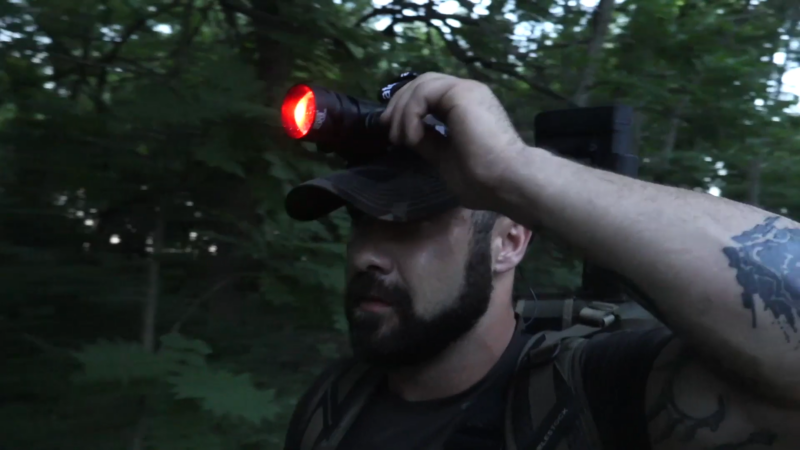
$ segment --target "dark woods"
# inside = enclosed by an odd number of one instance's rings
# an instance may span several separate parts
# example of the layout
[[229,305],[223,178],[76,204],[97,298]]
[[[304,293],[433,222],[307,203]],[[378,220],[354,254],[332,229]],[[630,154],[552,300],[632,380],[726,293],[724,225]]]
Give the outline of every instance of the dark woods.
[[[753,203],[799,220],[800,214],[800,157],[792,89],[800,89],[798,6],[787,0],[725,0],[475,1],[249,0],[0,0],[0,419],[0,448],[33,450],[122,449],[278,449],[295,399],[329,360],[345,352],[342,258],[348,220],[344,214],[304,225],[290,222],[282,210],[286,187],[341,164],[283,136],[278,115],[279,100],[292,83],[308,80],[370,99],[383,83],[405,70],[434,70],[481,80],[493,86],[527,140],[537,111],[568,106],[624,102],[638,109],[637,142],[645,178]],[[580,281],[580,259],[545,239],[530,251],[524,277],[537,289],[572,288]]]

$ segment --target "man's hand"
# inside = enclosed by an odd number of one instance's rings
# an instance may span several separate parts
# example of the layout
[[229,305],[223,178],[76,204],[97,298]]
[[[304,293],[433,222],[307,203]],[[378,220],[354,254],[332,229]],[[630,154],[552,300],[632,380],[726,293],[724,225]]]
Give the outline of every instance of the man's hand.
[[[506,112],[498,100],[487,86],[478,82],[436,73],[425,73],[406,85],[393,97],[381,118],[384,123],[390,125],[390,138],[393,143],[414,149],[438,168],[449,186],[460,198],[464,206],[474,209],[492,209],[498,191],[504,190],[504,183],[519,153],[525,151],[526,146],[511,123]],[[449,139],[445,140],[424,126],[422,119],[430,113],[449,127]]]

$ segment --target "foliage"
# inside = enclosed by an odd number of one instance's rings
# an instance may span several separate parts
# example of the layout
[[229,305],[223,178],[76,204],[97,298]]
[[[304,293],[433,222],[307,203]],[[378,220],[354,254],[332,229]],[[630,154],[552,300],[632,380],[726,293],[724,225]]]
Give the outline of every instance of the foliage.
[[[604,0],[591,7],[574,0],[518,1],[292,0],[0,0],[0,284],[5,288],[0,305],[3,374],[0,378],[0,444],[12,448],[63,450],[91,448],[228,449],[280,448],[293,403],[323,366],[346,351],[345,324],[340,304],[347,219],[341,213],[311,224],[291,222],[283,211],[283,197],[291,185],[341,167],[338,161],[282,136],[277,111],[283,92],[296,81],[310,81],[369,99],[386,80],[405,70],[435,70],[485,81],[497,92],[523,136],[532,142],[535,113],[577,104],[627,103],[638,112],[636,141],[642,161],[641,177],[667,184],[713,192],[800,219],[800,162],[796,150],[798,117],[787,110],[798,98],[782,91],[784,74],[795,67],[800,9],[787,0],[740,1]],[[570,290],[580,282],[580,258],[548,235],[531,247],[517,291]]]

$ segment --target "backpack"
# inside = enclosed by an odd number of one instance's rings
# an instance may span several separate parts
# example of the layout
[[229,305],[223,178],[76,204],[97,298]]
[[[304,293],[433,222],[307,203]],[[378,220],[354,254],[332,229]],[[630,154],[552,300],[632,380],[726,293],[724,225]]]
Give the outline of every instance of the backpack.
[[[594,335],[618,330],[659,326],[660,322],[634,302],[618,303],[587,302],[572,299],[550,302],[518,300],[516,310],[529,336],[517,362],[516,372],[507,393],[504,415],[504,450],[532,450],[601,449],[601,443],[582,388],[583,382],[580,367],[581,355],[587,340]],[[382,370],[352,359],[345,359],[328,368],[300,400],[288,428],[284,450],[335,450],[362,408],[385,375]],[[536,319],[559,319],[563,326],[558,329],[545,329],[531,333],[524,319],[532,315],[532,308],[536,308]],[[447,442],[468,439],[469,431],[464,429],[463,422],[454,428]],[[460,449],[464,446],[446,446]]]

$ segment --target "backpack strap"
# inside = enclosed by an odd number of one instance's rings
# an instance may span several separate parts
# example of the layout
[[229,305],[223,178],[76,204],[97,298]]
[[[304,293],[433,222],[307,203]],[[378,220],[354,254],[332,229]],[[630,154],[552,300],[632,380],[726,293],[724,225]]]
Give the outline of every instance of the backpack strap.
[[565,450],[569,448],[589,449],[596,448],[597,434],[583,395],[580,377],[580,353],[586,338],[602,332],[603,328],[575,325],[567,329],[559,331],[544,331],[531,337],[518,363],[517,374],[509,390],[506,408],[506,441],[508,450]]
[[577,324],[581,324],[601,328],[630,329],[653,328],[663,326],[660,321],[638,303],[630,300],[612,303],[594,300],[578,299],[570,297],[558,300],[534,300],[518,299],[514,310],[524,319],[526,331],[531,334],[547,329],[556,329],[565,330]]
[[316,381],[299,401],[288,427],[285,441],[284,450],[332,450],[336,448],[346,432],[352,424],[368,399],[385,375],[382,371],[363,363],[352,360],[343,360],[332,366],[320,375]]
[[571,444],[571,448],[592,449],[602,449],[602,444],[597,427],[594,421],[584,387],[582,365],[582,356],[588,342],[586,337],[572,339],[567,344],[569,349],[561,354],[559,364],[563,369],[565,377],[572,388],[575,404],[578,410],[579,420],[571,435],[571,441],[583,443],[581,448]]

